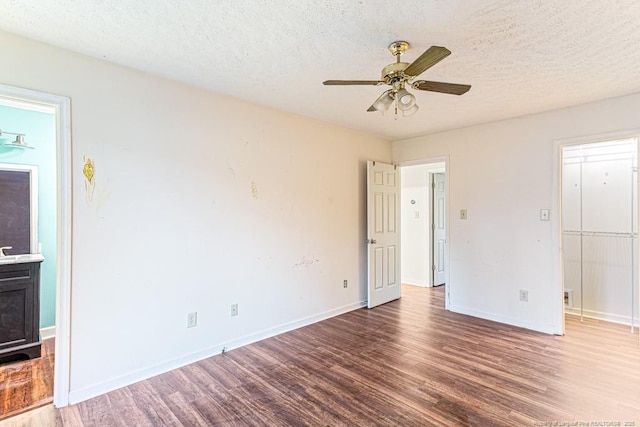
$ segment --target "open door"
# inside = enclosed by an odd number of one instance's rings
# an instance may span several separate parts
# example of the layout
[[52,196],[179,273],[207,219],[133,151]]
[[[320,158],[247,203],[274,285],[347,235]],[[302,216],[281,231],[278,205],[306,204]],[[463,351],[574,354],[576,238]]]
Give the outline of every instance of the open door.
[[400,176],[396,166],[377,162],[367,161],[367,225],[368,237],[367,241],[368,249],[368,309],[400,298],[401,294],[400,273],[400,257],[399,202]]
[[446,242],[445,223],[445,173],[434,173],[432,176],[432,192],[433,196],[432,203],[432,248],[431,252],[432,256],[432,271],[433,275],[432,279],[433,287],[445,284],[445,246]]

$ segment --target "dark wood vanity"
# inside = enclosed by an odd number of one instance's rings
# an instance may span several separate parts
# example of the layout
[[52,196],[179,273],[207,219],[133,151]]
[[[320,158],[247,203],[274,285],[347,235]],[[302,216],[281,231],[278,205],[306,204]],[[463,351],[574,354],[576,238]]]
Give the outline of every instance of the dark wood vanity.
[[42,259],[34,261],[0,264],[0,363],[26,357],[30,359],[41,356],[41,342],[39,328],[40,305],[39,301],[40,291],[40,266]]

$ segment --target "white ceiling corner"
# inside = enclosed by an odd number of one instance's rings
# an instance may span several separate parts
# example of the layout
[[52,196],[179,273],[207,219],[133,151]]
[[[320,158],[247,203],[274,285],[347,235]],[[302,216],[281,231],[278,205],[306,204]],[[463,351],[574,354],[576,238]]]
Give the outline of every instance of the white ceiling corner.
[[[640,3],[636,0],[546,0],[542,1],[418,0],[391,2],[384,0],[301,1],[211,0],[59,0],[43,5],[42,0],[0,0],[0,29],[77,52],[282,110],[393,139],[405,138],[640,92]],[[420,111],[412,117],[394,119],[365,111],[385,89],[381,86],[325,87],[321,82],[327,79],[378,79],[381,68],[395,60],[387,50],[388,43],[404,39],[413,45],[402,59],[410,63],[431,45],[446,46],[453,54],[421,75],[421,79],[470,84],[473,88],[462,97],[415,90]]]

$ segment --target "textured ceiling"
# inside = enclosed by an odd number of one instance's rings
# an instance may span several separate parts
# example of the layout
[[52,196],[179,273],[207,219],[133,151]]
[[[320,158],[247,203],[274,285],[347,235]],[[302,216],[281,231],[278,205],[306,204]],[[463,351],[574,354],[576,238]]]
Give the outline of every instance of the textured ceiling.
[[[92,56],[278,109],[394,139],[399,139],[508,118],[633,93],[640,92],[640,5],[637,0],[532,0],[528,1],[432,0],[344,0],[340,1],[298,0],[55,0],[0,0],[0,29]],[[365,111],[386,87],[380,86],[325,87],[320,83],[327,79],[378,79],[381,68],[395,60],[387,50],[388,43],[406,39],[413,46],[402,58],[410,63],[431,45],[446,46],[453,54],[421,75],[421,79],[470,84],[473,89],[461,96],[415,91],[420,110],[412,117],[394,119]]]

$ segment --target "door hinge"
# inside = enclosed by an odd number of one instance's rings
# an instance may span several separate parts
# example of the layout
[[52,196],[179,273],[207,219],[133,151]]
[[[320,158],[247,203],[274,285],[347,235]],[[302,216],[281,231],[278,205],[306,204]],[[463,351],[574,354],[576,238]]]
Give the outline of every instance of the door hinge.
[[397,170],[397,165],[394,164],[394,170]]
[[432,271],[435,271],[436,269],[436,267],[434,263],[432,266]]

